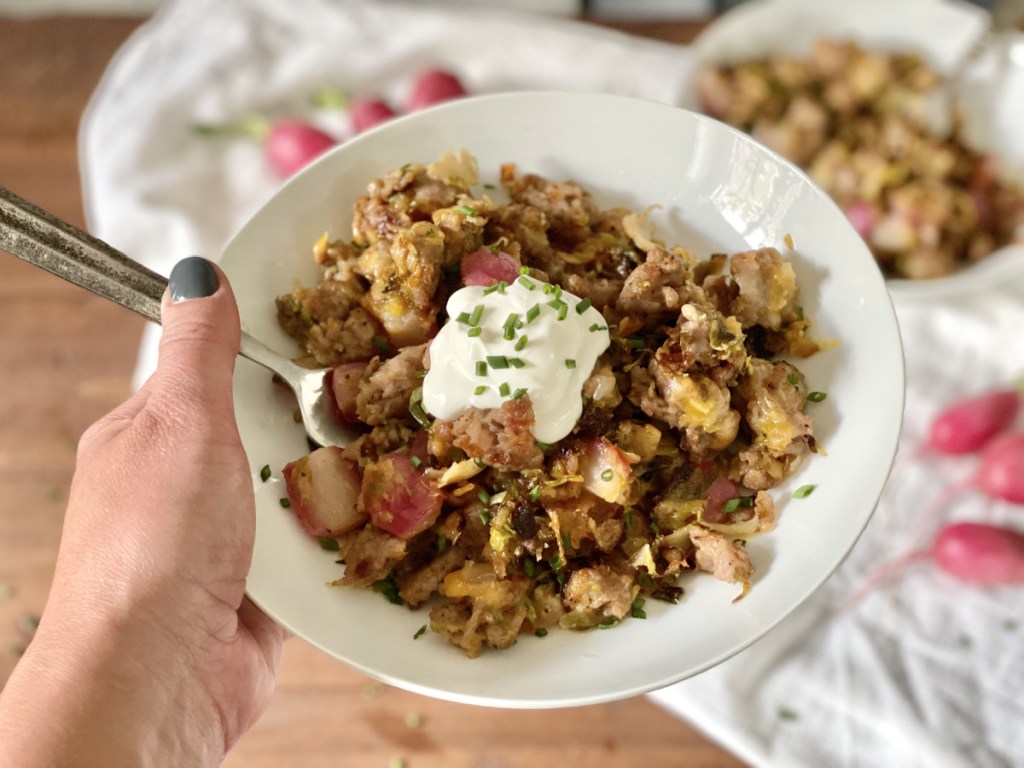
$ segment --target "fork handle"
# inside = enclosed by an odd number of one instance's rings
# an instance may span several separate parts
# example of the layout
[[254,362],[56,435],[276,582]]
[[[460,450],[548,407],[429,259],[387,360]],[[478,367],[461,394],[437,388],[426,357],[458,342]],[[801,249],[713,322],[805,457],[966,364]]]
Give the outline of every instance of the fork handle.
[[157,323],[161,321],[161,298],[167,286],[166,278],[148,269],[102,241],[55,217],[0,186],[0,248],[79,286],[128,308]]

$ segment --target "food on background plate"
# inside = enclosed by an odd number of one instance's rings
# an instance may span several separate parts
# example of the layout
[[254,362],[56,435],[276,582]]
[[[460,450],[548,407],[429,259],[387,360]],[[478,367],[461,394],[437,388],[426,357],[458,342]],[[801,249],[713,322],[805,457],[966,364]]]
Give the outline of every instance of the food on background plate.
[[431,601],[430,627],[470,656],[512,645],[520,634],[611,626],[627,618],[645,618],[645,599],[678,600],[680,573],[699,569],[748,591],[753,571],[744,543],[774,525],[772,490],[817,449],[806,404],[824,399],[824,392],[810,392],[800,370],[778,356],[806,357],[820,350],[800,306],[794,269],[774,247],[699,260],[685,249],[658,241],[645,213],[598,208],[587,191],[571,181],[557,183],[504,164],[499,178],[511,202],[494,203],[471,155],[461,149],[429,164],[410,163],[374,181],[354,204],[352,240],[320,238],[313,250],[324,279],[313,287],[298,286],[277,300],[279,322],[301,347],[300,363],[327,368],[339,415],[361,433],[346,447],[323,447],[290,463],[284,470],[291,506],[308,532],[339,548],[345,567],[336,585],[373,588],[414,609]]
[[805,169],[818,184],[835,199],[872,250],[885,273],[892,277],[923,279],[943,277],[1021,238],[1024,221],[1024,195],[1019,187],[1000,179],[997,159],[971,149],[963,140],[957,121],[948,136],[935,129],[936,118],[948,117],[947,90],[940,76],[915,54],[865,50],[854,43],[820,40],[808,58],[780,55],[728,65],[706,67],[698,75],[697,88],[702,110],[744,131]]

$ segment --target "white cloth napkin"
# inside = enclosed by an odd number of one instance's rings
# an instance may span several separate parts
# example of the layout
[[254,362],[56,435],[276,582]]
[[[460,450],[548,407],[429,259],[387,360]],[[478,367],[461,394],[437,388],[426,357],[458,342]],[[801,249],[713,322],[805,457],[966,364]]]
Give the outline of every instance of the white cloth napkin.
[[[341,135],[348,129],[340,116],[311,111],[306,96],[321,85],[337,85],[352,93],[375,92],[401,104],[413,72],[429,64],[456,69],[473,93],[550,88],[621,93],[671,103],[682,100],[695,59],[687,48],[642,40],[568,21],[475,8],[353,0],[178,0],[167,4],[133,36],[112,62],[82,122],[80,142],[87,219],[92,232],[164,275],[186,254],[217,255],[232,233],[275,191],[278,182],[267,169],[257,144],[195,137],[188,128],[195,121],[224,122],[252,112],[306,117]],[[926,563],[916,566],[845,614],[834,614],[836,606],[875,565],[923,543],[910,540],[921,511],[950,479],[970,473],[972,460],[909,461],[932,413],[950,398],[1013,379],[1024,361],[1024,285],[1007,283],[995,291],[942,304],[898,305],[908,364],[908,407],[899,465],[875,519],[848,561],[815,597],[762,641],[711,671],[654,695],[655,701],[681,715],[752,764],[787,766],[1003,766],[1024,763],[1024,593],[1019,587],[985,591],[959,586]],[[952,508],[958,518],[1010,518],[1021,513],[973,494]],[[155,327],[144,338],[136,379],[141,381],[155,365]]]

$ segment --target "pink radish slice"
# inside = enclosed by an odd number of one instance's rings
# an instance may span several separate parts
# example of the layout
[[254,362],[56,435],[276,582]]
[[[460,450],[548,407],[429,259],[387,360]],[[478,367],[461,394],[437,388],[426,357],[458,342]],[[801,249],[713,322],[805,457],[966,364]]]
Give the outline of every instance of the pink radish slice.
[[520,265],[519,261],[512,256],[503,252],[493,253],[487,247],[466,255],[462,260],[460,269],[464,286],[490,286],[502,281],[510,284],[518,278]]

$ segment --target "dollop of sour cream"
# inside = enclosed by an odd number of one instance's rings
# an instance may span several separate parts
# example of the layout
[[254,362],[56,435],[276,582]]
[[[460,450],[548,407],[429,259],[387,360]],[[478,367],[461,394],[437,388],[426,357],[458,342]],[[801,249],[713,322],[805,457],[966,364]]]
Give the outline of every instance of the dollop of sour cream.
[[554,443],[568,435],[582,414],[582,386],[592,373],[597,359],[611,343],[605,318],[585,299],[523,274],[514,283],[489,286],[467,286],[453,293],[447,303],[448,319],[430,345],[430,367],[423,381],[423,406],[433,417],[452,421],[471,407],[494,410],[510,399],[529,395],[535,415],[534,438],[545,443]]

